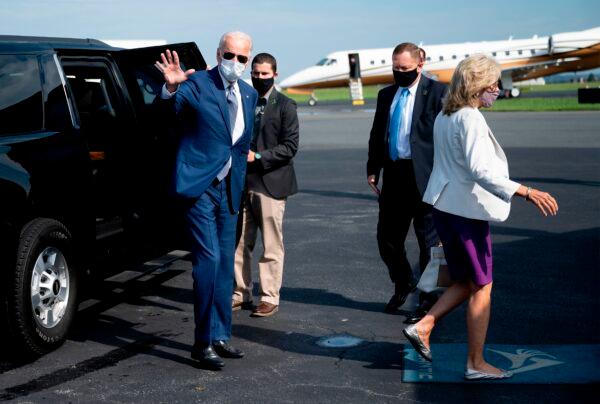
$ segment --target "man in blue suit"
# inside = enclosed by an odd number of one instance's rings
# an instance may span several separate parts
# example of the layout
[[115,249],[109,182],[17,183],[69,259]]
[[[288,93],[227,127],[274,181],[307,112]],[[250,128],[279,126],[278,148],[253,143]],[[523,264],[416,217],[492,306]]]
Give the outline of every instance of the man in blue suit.
[[239,80],[248,62],[252,47],[252,40],[248,35],[240,32],[229,32],[222,36],[217,53],[218,66],[208,71],[196,72],[189,70],[185,72],[181,69],[177,53],[168,50],[155,65],[164,74],[165,82],[161,96],[176,115],[181,133],[175,166],[174,183],[175,194],[189,201],[186,216],[192,244],[195,340],[191,355],[205,367],[218,370],[225,365],[221,357],[240,358],[245,354],[227,343],[231,336],[231,297],[233,290],[233,271],[237,215],[244,184],[248,154],[253,130],[254,112],[257,100],[257,93],[251,86]]

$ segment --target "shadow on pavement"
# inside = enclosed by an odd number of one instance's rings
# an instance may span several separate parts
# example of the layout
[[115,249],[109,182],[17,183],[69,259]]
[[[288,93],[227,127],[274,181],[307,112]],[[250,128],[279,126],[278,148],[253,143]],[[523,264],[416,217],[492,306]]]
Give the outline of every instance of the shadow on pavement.
[[315,337],[307,334],[296,332],[287,332],[240,324],[233,324],[233,334],[237,337],[258,344],[278,349],[282,351],[296,353],[303,355],[322,356],[326,357],[337,358],[338,362],[349,360],[369,363],[364,368],[375,369],[396,369],[401,370],[403,353],[403,344],[378,341],[366,341],[362,344],[351,348],[324,348],[315,344],[320,337]]
[[[283,287],[281,290],[281,299],[287,301],[298,303],[325,306],[334,306],[357,310],[380,313],[384,312],[385,302],[361,302],[350,299],[341,294],[332,292],[326,289],[304,288],[297,288]],[[407,315],[413,313],[410,311],[401,311],[397,311],[399,315]],[[256,290],[254,295],[257,295]]]

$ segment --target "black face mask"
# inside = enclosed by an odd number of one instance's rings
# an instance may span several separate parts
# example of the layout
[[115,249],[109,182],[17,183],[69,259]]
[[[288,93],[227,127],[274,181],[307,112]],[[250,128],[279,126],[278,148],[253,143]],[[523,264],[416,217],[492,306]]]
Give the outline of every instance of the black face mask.
[[252,82],[253,86],[256,90],[260,96],[261,96],[265,95],[274,84],[274,77],[266,79],[251,77]]
[[404,72],[393,69],[393,74],[395,83],[401,87],[407,87],[413,83],[416,79],[418,75],[417,67],[413,70]]

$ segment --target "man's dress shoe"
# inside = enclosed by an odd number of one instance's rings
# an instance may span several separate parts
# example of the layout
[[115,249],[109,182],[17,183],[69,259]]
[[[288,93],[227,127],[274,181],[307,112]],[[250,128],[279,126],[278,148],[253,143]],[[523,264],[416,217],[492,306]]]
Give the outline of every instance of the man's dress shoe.
[[215,369],[215,370],[223,368],[225,364],[219,355],[215,351],[211,345],[203,348],[199,347],[192,347],[191,357],[199,362],[201,366],[211,369]]
[[216,353],[220,356],[226,358],[241,358],[244,356],[244,352],[239,349],[235,348],[229,344],[225,341],[214,341],[212,345]]
[[239,301],[233,300],[232,303],[232,311],[247,310],[253,310],[254,307],[252,301]]
[[512,372],[508,371],[503,371],[499,374],[491,374],[467,368],[465,371],[464,379],[469,380],[491,380],[504,379],[512,377]]
[[421,320],[427,313],[428,311],[420,307],[416,309],[416,310],[413,314],[409,315],[404,322],[406,324],[415,324]]
[[262,301],[255,309],[254,309],[251,315],[253,317],[266,317],[271,316],[277,312],[278,310],[278,305],[275,305],[271,303]]
[[411,344],[416,351],[425,359],[430,362],[432,361],[432,355],[430,349],[426,347],[419,337],[416,326],[414,325],[410,325],[403,330],[403,333],[407,339]]
[[398,314],[399,309],[405,302],[407,298],[410,294],[416,290],[416,284],[413,283],[407,287],[401,290],[396,288],[396,291],[387,304],[385,308],[385,312],[391,314]]

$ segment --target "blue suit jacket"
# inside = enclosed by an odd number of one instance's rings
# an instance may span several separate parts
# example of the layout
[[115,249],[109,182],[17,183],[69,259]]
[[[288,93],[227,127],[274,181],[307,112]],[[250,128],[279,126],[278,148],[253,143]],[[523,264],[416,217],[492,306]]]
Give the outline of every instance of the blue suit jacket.
[[170,102],[178,119],[181,131],[179,145],[176,157],[174,179],[174,191],[179,197],[196,199],[203,194],[222,169],[231,155],[232,165],[228,180],[229,202],[231,212],[236,213],[239,208],[245,180],[248,153],[252,135],[257,94],[253,87],[242,81],[238,81],[241,96],[245,128],[243,134],[236,143],[232,144],[230,121],[224,86],[217,67],[207,71],[193,73],[179,88]]

